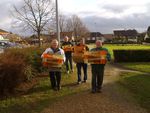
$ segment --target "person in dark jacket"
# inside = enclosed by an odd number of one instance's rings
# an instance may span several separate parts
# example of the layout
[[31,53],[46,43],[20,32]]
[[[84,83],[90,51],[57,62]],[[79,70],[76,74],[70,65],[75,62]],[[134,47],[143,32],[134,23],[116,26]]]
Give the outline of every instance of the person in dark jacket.
[[[69,40],[68,36],[65,36],[64,41],[65,42],[63,42],[61,47],[62,47],[65,53],[66,61],[65,63],[66,67],[66,72],[69,74],[70,73],[69,70],[72,72],[73,72],[73,68],[72,59],[72,49],[65,49],[67,48],[65,47],[70,47],[71,48],[73,45]],[[69,68],[70,66],[70,70]]]
[[99,92],[100,94],[102,87],[104,72],[104,70],[106,62],[111,60],[111,57],[107,49],[103,47],[102,46],[102,41],[101,40],[97,40],[96,43],[96,48],[91,49],[91,51],[102,51],[106,54],[106,58],[104,59],[103,60],[100,64],[91,64],[92,70],[91,69],[92,73],[92,93]]

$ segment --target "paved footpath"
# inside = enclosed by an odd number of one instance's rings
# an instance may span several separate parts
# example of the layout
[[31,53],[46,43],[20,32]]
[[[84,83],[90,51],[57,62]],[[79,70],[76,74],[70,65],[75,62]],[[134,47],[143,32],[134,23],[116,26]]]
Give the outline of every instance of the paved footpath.
[[[117,67],[112,66],[114,65],[108,64],[105,69],[105,75],[103,88],[102,93],[98,93],[94,94],[90,93],[90,87],[89,90],[76,94],[64,97],[64,98],[57,101],[48,107],[43,110],[42,113],[147,113],[146,110],[145,110],[139,106],[127,92],[122,93],[119,89],[118,91],[118,86],[115,82],[117,78],[122,70]],[[88,86],[90,86],[90,76],[92,75],[89,75],[89,79],[88,83],[85,84]],[[90,66],[89,67],[90,69]]]

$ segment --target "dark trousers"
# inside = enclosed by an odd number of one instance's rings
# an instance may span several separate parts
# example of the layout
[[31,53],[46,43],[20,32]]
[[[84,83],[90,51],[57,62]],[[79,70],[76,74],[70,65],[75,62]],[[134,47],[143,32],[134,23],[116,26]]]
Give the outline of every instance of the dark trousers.
[[87,79],[87,64],[83,63],[77,63],[76,67],[77,65],[77,69],[78,81],[79,83],[81,80],[81,68],[83,68],[84,78],[83,78],[85,82]]
[[106,65],[97,64],[93,64],[92,67],[92,89],[93,91],[100,90],[102,87],[104,72],[104,66]]
[[66,66],[66,70],[69,71],[69,65],[70,63],[70,67],[71,71],[73,67],[72,64],[72,56],[66,56],[66,60],[65,64]]
[[51,71],[49,72],[51,85],[52,89],[56,88],[60,88],[61,76],[61,72],[59,71]]

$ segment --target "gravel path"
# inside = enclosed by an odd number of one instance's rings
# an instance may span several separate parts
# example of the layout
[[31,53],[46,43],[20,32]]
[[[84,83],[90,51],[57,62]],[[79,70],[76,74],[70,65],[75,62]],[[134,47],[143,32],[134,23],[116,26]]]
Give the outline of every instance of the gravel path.
[[[129,95],[128,93],[122,93],[122,92],[118,90],[118,86],[116,85],[115,81],[119,75],[122,70],[110,64],[108,64],[105,69],[105,73],[104,82],[102,93],[98,93],[94,94],[90,93],[90,87],[89,90],[76,94],[64,97],[64,98],[57,101],[51,105],[47,108],[42,111],[42,113],[146,113],[146,111],[139,106]],[[89,78],[88,83],[85,84],[89,86],[90,82],[90,69],[89,70]],[[83,85],[82,83],[81,85]],[[90,65],[89,67],[90,68]]]

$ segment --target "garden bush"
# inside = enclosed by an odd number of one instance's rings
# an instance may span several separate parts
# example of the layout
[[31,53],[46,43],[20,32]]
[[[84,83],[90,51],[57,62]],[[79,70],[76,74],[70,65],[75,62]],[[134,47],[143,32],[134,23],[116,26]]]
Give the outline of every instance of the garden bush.
[[7,93],[12,93],[14,89],[19,83],[23,82],[26,78],[24,72],[23,73],[24,68],[26,65],[22,58],[18,56],[18,57],[11,56],[11,54],[4,54],[6,55],[2,55],[0,58],[0,91],[1,95]]
[[6,53],[1,54],[0,57],[0,95],[2,95],[8,93],[12,93],[14,90],[16,86],[25,81],[29,81],[30,80],[37,75],[37,73],[44,71],[44,68],[42,67],[41,60],[41,55],[44,50],[45,49],[33,48],[28,48],[20,49],[12,48],[14,49],[9,49],[4,52]]
[[117,62],[150,62],[150,50],[113,50],[114,56],[114,61]]

